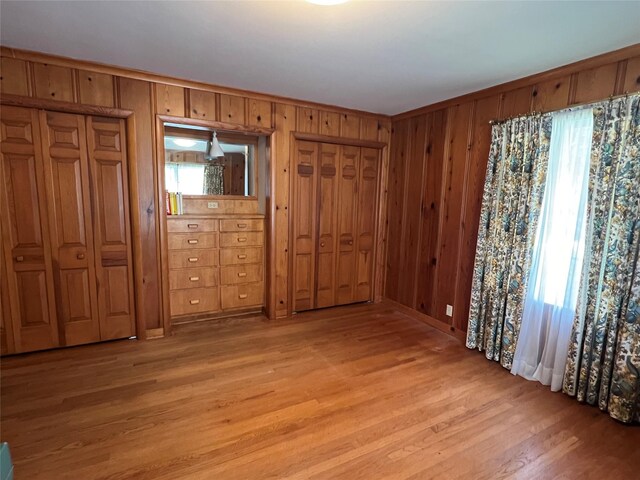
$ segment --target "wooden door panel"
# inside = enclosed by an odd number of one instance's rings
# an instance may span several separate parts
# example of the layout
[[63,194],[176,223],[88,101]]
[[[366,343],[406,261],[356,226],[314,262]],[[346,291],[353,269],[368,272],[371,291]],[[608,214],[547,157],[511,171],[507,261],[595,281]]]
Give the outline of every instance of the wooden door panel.
[[350,303],[354,301],[356,274],[356,250],[355,246],[357,221],[357,185],[360,157],[360,148],[350,146],[341,146],[338,186],[338,212],[337,216],[338,228],[337,282],[336,304]]
[[85,124],[84,116],[51,112],[40,112],[43,144],[44,169],[47,182],[47,199],[51,236],[51,243],[57,303],[57,315],[64,345],[75,345],[99,341],[100,335],[97,303],[89,180]]
[[358,189],[357,238],[356,280],[355,284],[354,301],[367,301],[371,299],[374,256],[375,251],[374,247],[375,241],[376,216],[379,155],[379,149],[362,148],[361,153]]
[[337,207],[337,171],[339,160],[339,146],[331,144],[320,144],[319,163],[317,213],[318,234],[317,263],[316,308],[320,308],[335,305],[335,269],[336,261],[335,257],[337,237],[336,231]]
[[55,309],[55,298],[49,242],[49,232],[46,217],[45,181],[44,177],[40,135],[40,122],[37,111],[18,107],[3,107],[0,123],[0,150],[1,154],[0,169],[0,206],[2,210],[2,238],[5,267],[7,271],[8,306],[16,352],[22,352],[59,346]]
[[128,184],[125,127],[123,120],[99,117],[86,117],[89,163],[92,183],[96,278],[98,282],[98,305],[101,337],[103,340],[128,337],[135,335],[135,318],[133,304],[133,282],[129,211]]
[[293,270],[294,302],[294,310],[299,311],[314,308],[315,302],[315,266],[316,244],[316,201],[318,144],[311,142],[298,142],[296,145],[293,182],[294,208],[293,228],[294,266]]

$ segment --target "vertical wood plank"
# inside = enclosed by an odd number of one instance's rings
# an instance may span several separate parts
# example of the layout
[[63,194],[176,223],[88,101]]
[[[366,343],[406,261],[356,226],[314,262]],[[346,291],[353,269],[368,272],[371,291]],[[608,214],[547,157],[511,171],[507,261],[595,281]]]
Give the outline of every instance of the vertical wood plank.
[[575,95],[572,102],[578,104],[601,100],[613,95],[615,91],[618,63],[611,63],[592,69],[580,71],[577,75],[577,81]]
[[387,145],[382,149],[380,159],[379,198],[377,227],[376,238],[376,262],[374,268],[374,290],[373,294],[374,302],[378,302],[382,300],[385,289],[385,282],[386,270],[385,265],[386,261],[388,241],[387,242],[388,228],[388,200],[389,162],[390,150],[389,146],[391,138],[391,123],[388,119],[379,121],[378,136],[378,141],[385,143]]
[[240,96],[222,94],[219,96],[220,110],[220,121],[239,124],[245,124],[245,98]]
[[349,114],[345,113],[340,115],[340,136],[344,138],[359,138],[360,132],[360,118],[353,114]]
[[438,260],[439,228],[442,193],[442,181],[445,162],[445,144],[447,120],[447,109],[442,109],[429,114],[427,122],[427,140],[425,152],[425,174],[422,204],[421,227],[422,231],[419,256],[419,270],[417,282],[416,309],[430,316],[434,316],[435,306],[435,297],[436,275],[439,265]]
[[275,111],[275,164],[272,170],[274,174],[273,183],[275,197],[272,209],[272,213],[274,220],[274,231],[275,235],[273,257],[273,268],[275,272],[275,284],[270,285],[270,294],[275,296],[275,313],[277,317],[285,316],[291,312],[289,280],[289,239],[290,171],[291,132],[296,128],[296,109],[293,105],[275,104]]
[[531,112],[532,96],[532,86],[526,86],[521,88],[504,92],[502,96],[500,118],[506,118],[525,114]]
[[[134,111],[133,123],[135,134],[135,150],[138,182],[135,186],[137,193],[137,204],[134,209],[133,214],[138,216],[139,236],[133,235],[134,256],[138,259],[135,279],[138,310],[136,314],[143,320],[147,329],[163,328],[163,315],[161,307],[159,259],[159,244],[158,219],[155,188],[155,168],[153,151],[154,131],[152,104],[152,88],[149,82],[120,77],[119,81],[120,107]],[[157,186],[163,191],[165,186]]]
[[213,92],[193,89],[189,89],[189,117],[206,120],[216,120],[216,94]]
[[18,59],[2,57],[0,67],[0,93],[27,96],[29,95],[30,86],[29,82],[28,67],[27,62]]
[[371,117],[364,117],[361,119],[360,130],[360,139],[365,140],[378,140],[378,126],[379,122],[377,118]]
[[460,229],[463,196],[465,187],[465,174],[467,162],[469,129],[471,116],[473,108],[473,102],[468,102],[448,108],[447,146],[448,150],[446,166],[443,180],[441,220],[438,257],[439,265],[436,283],[435,306],[433,316],[449,324],[453,320],[445,315],[447,304],[454,306],[457,283]]
[[532,104],[532,110],[538,112],[547,112],[564,108],[568,106],[569,102],[569,94],[571,79],[571,75],[568,75],[555,79],[548,80],[535,85],[532,94],[533,99]]
[[317,134],[319,130],[319,114],[317,109],[308,108],[302,107],[298,107],[297,112],[297,131],[305,133],[312,133]]
[[115,107],[114,96],[114,83],[112,75],[82,70],[78,70],[78,81],[79,103],[93,105],[111,107]]
[[37,63],[32,63],[33,70],[35,95],[38,98],[71,102],[75,101],[73,76],[72,69],[53,65]]
[[247,101],[247,115],[248,125],[259,127],[271,128],[272,124],[272,116],[271,112],[272,106],[271,102],[250,98]]
[[627,60],[625,75],[623,85],[623,93],[629,93],[636,92],[640,91],[640,56],[636,56]]
[[325,135],[336,136],[340,136],[340,114],[334,112],[324,111],[320,111],[320,134]]
[[185,117],[185,88],[177,86],[157,83],[156,86],[156,109],[159,114],[181,117]]

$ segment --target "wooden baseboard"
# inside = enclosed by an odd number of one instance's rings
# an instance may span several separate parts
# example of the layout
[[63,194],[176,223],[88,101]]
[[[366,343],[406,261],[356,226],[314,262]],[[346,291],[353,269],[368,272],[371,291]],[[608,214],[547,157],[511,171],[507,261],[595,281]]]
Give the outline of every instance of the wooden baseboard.
[[466,340],[466,332],[462,330],[458,329],[453,326],[436,319],[430,316],[398,302],[385,297],[383,301],[391,304],[396,308],[404,313],[445,333],[459,340],[464,343]]

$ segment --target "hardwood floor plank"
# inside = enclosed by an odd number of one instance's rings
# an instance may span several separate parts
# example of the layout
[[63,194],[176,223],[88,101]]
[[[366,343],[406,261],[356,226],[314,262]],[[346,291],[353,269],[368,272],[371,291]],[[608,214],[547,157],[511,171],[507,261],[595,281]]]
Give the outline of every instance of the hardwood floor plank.
[[180,326],[172,337],[143,342],[127,340],[2,358],[1,439],[10,442],[18,479],[263,479],[326,479],[521,478],[632,477],[640,470],[640,428],[621,425],[598,410],[515,376],[452,338],[384,302],[309,312],[270,323],[260,316]]

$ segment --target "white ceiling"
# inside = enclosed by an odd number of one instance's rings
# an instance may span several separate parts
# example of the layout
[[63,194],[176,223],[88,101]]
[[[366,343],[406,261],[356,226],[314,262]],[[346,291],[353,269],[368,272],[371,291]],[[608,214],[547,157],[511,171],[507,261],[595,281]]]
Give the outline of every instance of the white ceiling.
[[0,41],[4,45],[138,69],[183,78],[387,114],[394,114],[640,42],[640,2],[402,2],[398,1],[376,2],[355,1],[332,7],[316,6],[303,1],[125,2],[96,1],[84,2],[37,2],[1,0],[0,7]]

